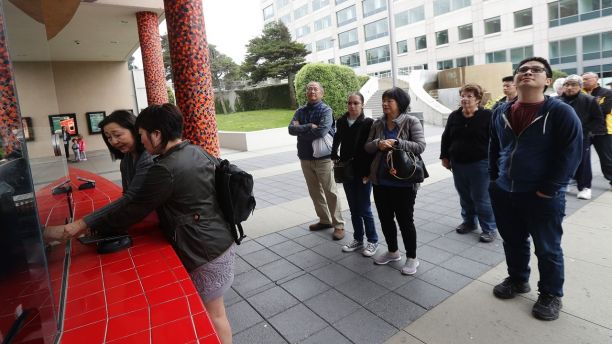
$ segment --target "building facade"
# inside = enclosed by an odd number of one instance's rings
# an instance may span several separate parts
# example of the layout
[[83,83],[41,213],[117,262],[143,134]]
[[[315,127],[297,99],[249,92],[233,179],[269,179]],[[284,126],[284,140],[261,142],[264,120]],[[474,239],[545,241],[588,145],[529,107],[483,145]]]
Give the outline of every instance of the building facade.
[[[612,80],[612,0],[563,0],[559,1],[541,0],[391,0],[334,0],[262,0],[261,5],[264,24],[279,19],[286,24],[295,39],[305,44],[310,51],[306,60],[342,64],[354,68],[357,73],[389,77],[391,68],[391,53],[395,54],[398,73],[403,74],[412,69],[445,69],[469,65],[502,62],[517,63],[526,56],[541,56],[549,59],[554,68],[570,73],[597,72],[606,83]],[[394,31],[394,40],[390,42],[390,26]]]

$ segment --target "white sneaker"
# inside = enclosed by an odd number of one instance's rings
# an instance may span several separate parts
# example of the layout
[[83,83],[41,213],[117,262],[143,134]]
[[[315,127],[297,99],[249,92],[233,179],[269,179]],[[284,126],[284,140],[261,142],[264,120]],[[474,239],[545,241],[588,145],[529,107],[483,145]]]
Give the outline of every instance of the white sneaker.
[[402,274],[407,275],[413,275],[417,272],[417,268],[420,264],[418,259],[416,258],[407,258],[406,262],[404,266],[401,271]]
[[378,265],[384,265],[394,261],[399,261],[401,260],[401,256],[399,252],[400,251],[394,252],[396,253],[387,252],[384,254],[374,259],[374,263]]
[[589,200],[590,200],[592,196],[591,191],[592,190],[588,188],[584,188],[584,189],[578,192],[577,197],[578,199]]
[[343,252],[352,252],[364,246],[362,241],[354,240],[349,244],[343,246],[342,249]]
[[362,252],[363,256],[367,257],[371,257],[376,253],[379,246],[378,243],[374,243],[368,242],[365,248]]

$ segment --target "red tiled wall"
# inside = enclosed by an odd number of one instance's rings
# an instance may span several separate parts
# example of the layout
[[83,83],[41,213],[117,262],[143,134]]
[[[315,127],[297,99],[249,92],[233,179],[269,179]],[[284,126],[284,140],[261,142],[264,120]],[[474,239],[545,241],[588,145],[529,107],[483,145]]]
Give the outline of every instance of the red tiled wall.
[[9,56],[6,43],[6,38],[4,28],[4,19],[2,10],[0,8],[0,91],[1,95],[0,122],[0,138],[2,141],[2,147],[5,154],[11,153],[19,144],[12,130],[20,129],[17,101],[15,94],[14,80],[12,73],[12,65]]
[[219,156],[219,146],[215,116],[214,101],[209,59],[201,0],[164,0],[164,4],[172,64],[173,82],[175,86],[177,104],[183,113],[185,122],[184,138],[189,140],[194,144],[199,145],[215,156]]
[[157,14],[150,12],[138,12],[136,14],[138,27],[139,39],[141,50],[144,72],[148,104],[163,104],[168,102],[168,97],[166,87],[165,73],[162,54],[161,44],[158,26],[158,19]]

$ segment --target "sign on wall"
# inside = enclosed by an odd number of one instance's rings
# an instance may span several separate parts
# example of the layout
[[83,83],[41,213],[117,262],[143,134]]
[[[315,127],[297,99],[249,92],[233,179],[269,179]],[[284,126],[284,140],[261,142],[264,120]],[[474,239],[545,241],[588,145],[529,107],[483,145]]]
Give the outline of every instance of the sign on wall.
[[102,133],[102,129],[98,127],[99,123],[106,117],[106,115],[105,111],[96,111],[94,112],[87,112],[86,115],[87,123],[89,134],[100,134]]
[[78,135],[78,131],[76,115],[74,112],[70,114],[65,114],[49,115],[49,121],[50,125],[51,133],[61,133],[62,126],[65,126],[67,130],[70,135]]

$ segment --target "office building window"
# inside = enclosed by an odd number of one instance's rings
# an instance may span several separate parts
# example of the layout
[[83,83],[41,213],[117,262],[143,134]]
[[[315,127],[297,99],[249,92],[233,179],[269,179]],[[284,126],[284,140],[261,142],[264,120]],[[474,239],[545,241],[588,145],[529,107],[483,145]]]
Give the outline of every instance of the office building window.
[[367,65],[370,65],[385,62],[390,60],[390,52],[389,45],[379,47],[375,48],[366,50],[366,59]]
[[333,46],[333,42],[332,38],[328,37],[329,38],[326,38],[316,41],[315,45],[316,49],[316,51],[321,51],[332,48]]
[[513,69],[519,68],[518,67],[518,63],[524,59],[528,57],[534,56],[533,51],[533,46],[529,46],[519,47],[510,49],[510,61],[511,61],[513,65]]
[[577,53],[576,38],[550,42],[549,43],[549,61],[551,65],[576,62],[577,60]]
[[438,61],[437,64],[437,69],[440,70],[450,69],[453,68],[453,60],[445,60],[441,61]]
[[448,30],[443,30],[435,33],[436,39],[436,46],[444,45],[449,43],[448,36]]
[[533,25],[532,14],[532,10],[533,9],[530,8],[515,12],[514,13],[514,27],[517,28]]
[[363,10],[363,16],[366,17],[385,10],[387,9],[386,2],[386,0],[365,0],[362,2]]
[[490,63],[505,62],[507,61],[507,57],[506,50],[499,50],[501,51],[496,51],[488,53],[486,53],[486,63]]
[[562,0],[548,3],[549,27],[553,27],[596,18],[612,15],[612,0]]
[[359,67],[360,65],[360,58],[359,53],[352,53],[354,54],[345,55],[340,57],[340,64],[345,65],[351,67]]
[[274,15],[274,9],[273,5],[270,5],[263,9],[263,17],[264,21],[265,21],[273,17]]
[[472,56],[465,56],[467,57],[463,57],[455,59],[455,63],[456,67],[461,67],[474,65],[474,57]]
[[364,25],[365,41],[367,41],[386,36],[388,35],[388,23],[387,18],[386,18]]
[[487,19],[484,21],[485,27],[485,35],[490,34],[496,33],[501,31],[501,21],[499,16],[497,17]]
[[588,60],[612,57],[612,31],[608,32],[600,33],[582,37],[583,60]]
[[585,66],[583,70],[583,72],[592,72],[597,74],[602,80],[604,84],[611,81],[609,78],[612,78],[612,64],[605,64],[603,65]]
[[314,31],[316,32],[331,26],[332,22],[331,17],[331,15],[328,15],[328,16],[321,18],[315,21],[314,22]]
[[310,33],[310,27],[309,25],[305,25],[296,29],[296,38],[299,38],[304,36]]
[[340,49],[354,45],[358,44],[358,35],[357,28],[338,34],[338,38],[339,46]]
[[471,0],[434,0],[433,4],[434,12],[434,16],[437,16],[443,14],[463,8],[471,5]]
[[399,54],[403,54],[408,52],[408,45],[407,40],[405,40],[397,42],[397,53]]
[[328,5],[329,4],[329,0],[313,0],[312,3],[312,10],[315,11]]
[[287,25],[291,22],[291,15],[292,14],[288,13],[280,17],[280,21]]
[[426,37],[424,34],[423,36],[415,37],[415,44],[416,50],[426,49],[427,47],[427,42]]
[[389,70],[384,70],[386,71],[381,71],[370,73],[368,73],[368,76],[371,76],[379,78],[390,78],[391,76],[391,71]]
[[309,10],[308,3],[294,10],[294,20],[296,20],[303,17],[309,13]]
[[415,23],[421,21],[425,19],[424,9],[424,5],[422,5],[417,7],[395,14],[395,27],[400,27]]
[[473,28],[472,24],[467,24],[458,27],[458,37],[460,41],[470,39],[474,38],[473,37]]
[[276,0],[276,7],[279,9],[284,7],[290,3],[290,0]]
[[354,5],[353,5],[337,12],[336,14],[337,20],[337,26],[339,27],[345,25],[354,21],[357,19],[356,14],[356,9]]
[[347,1],[348,0],[335,0],[335,4],[338,5],[343,3]]

